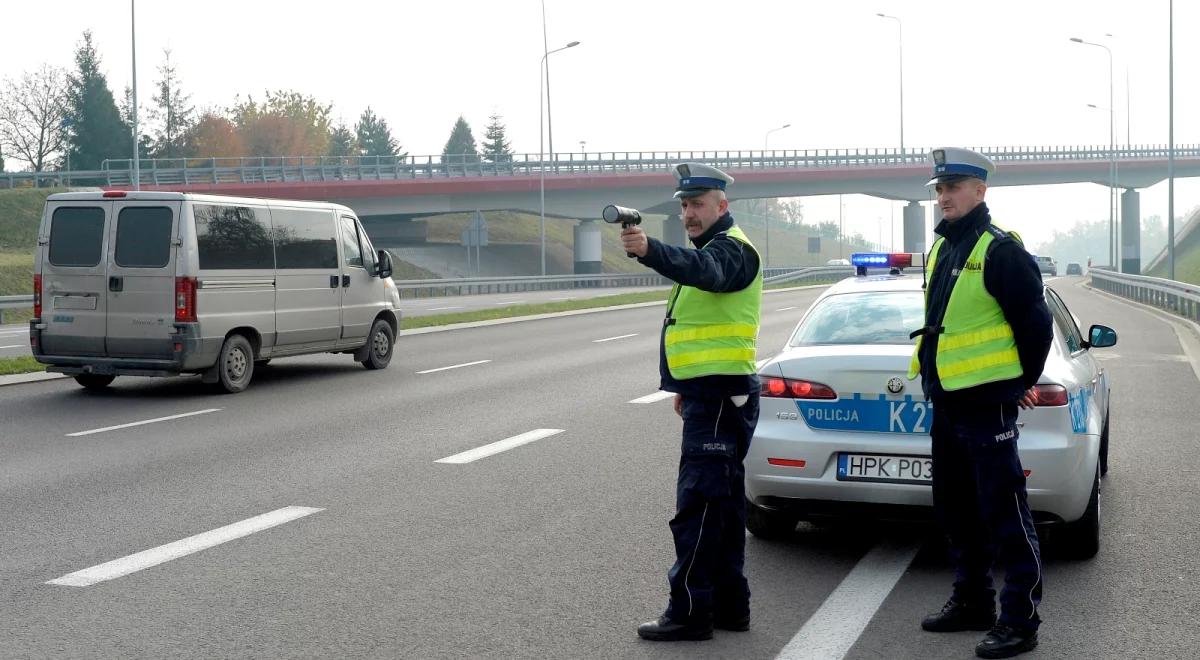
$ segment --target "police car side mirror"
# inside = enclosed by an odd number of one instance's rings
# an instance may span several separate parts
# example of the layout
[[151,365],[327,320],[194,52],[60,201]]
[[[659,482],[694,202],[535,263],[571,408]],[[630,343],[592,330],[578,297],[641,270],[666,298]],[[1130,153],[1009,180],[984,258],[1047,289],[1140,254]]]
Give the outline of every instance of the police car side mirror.
[[1089,335],[1085,348],[1101,348],[1114,346],[1117,342],[1117,334],[1111,327],[1098,324],[1090,326]]

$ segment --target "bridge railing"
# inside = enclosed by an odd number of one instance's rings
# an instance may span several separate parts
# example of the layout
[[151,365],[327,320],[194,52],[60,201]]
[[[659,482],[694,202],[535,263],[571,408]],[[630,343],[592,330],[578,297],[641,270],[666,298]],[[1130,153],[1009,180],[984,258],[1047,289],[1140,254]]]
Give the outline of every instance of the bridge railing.
[[4,318],[5,310],[14,309],[29,309],[33,307],[34,298],[33,295],[11,295],[9,296],[0,296],[0,326],[5,322]]
[[[665,174],[675,163],[699,160],[725,169],[840,168],[918,165],[927,163],[928,149],[861,148],[857,149],[698,151],[641,151],[538,154],[515,154],[494,159],[472,155],[374,156],[346,157],[256,157],[145,159],[139,160],[139,183],[162,186],[204,184],[364,181],[469,177],[514,177],[571,174],[654,173]],[[1122,145],[1111,151],[1107,146],[1021,146],[976,148],[997,162],[1116,161],[1167,157],[1167,145]],[[0,173],[0,188],[57,186],[129,186],[132,182],[132,159],[111,159],[103,162],[100,170],[66,172]],[[1200,157],[1200,144],[1176,145],[1175,154],[1182,159]]]
[[1119,273],[1111,271],[1092,268],[1089,272],[1093,287],[1134,301],[1153,306],[1194,321],[1200,321],[1200,286],[1184,282],[1145,276]]

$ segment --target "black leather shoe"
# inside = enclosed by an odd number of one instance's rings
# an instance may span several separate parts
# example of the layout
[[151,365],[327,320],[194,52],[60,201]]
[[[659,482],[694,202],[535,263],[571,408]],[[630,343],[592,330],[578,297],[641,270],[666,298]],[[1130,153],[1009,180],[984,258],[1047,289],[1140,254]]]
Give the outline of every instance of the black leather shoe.
[[1038,644],[1037,630],[1024,630],[1003,624],[996,624],[976,647],[975,652],[979,658],[1007,658],[1035,649]]
[[718,616],[714,618],[713,627],[722,630],[738,632],[748,631],[750,626],[750,618],[749,613],[741,616]]
[[951,598],[943,607],[940,612],[929,615],[922,621],[921,626],[925,631],[934,632],[954,632],[970,630],[981,631],[992,629],[996,618],[994,608],[968,606]]
[[712,639],[713,634],[713,626],[711,622],[704,624],[692,622],[688,623],[678,622],[664,614],[656,620],[644,623],[639,626],[637,632],[642,639],[653,641],[695,641]]

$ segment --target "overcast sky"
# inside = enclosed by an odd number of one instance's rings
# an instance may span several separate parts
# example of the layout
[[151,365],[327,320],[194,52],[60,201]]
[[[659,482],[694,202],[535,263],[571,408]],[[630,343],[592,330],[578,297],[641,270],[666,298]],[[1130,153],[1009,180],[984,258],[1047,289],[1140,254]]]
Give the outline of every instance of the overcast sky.
[[[790,122],[790,128],[770,134],[771,149],[897,147],[900,133],[897,22],[876,17],[878,11],[902,18],[904,57],[904,139],[907,147],[1108,144],[1109,113],[1086,105],[1109,106],[1109,60],[1102,49],[1069,42],[1071,36],[1111,44],[1114,55],[1117,142],[1167,143],[1167,0],[1023,0],[972,4],[901,0],[685,2],[545,0],[549,49],[577,40],[581,45],[549,56],[555,151],[614,151],[762,149],[767,131]],[[476,0],[288,2],[210,0],[203,3],[137,2],[137,78],[144,108],[168,47],[184,88],[197,108],[230,106],[237,95],[262,97],[264,90],[293,89],[334,105],[334,116],[351,125],[368,104],[387,121],[403,149],[412,155],[440,154],[456,116],[463,114],[480,140],[492,111],[501,114],[516,152],[538,152],[539,62],[544,51],[540,0]],[[60,0],[52,4],[19,0],[5,3],[5,36],[0,41],[0,77],[16,76],[45,62],[69,68],[82,31],[90,29],[116,96],[131,80],[130,1]],[[1107,189],[1091,184],[1051,187],[993,188],[987,197],[995,218],[1036,243],[1082,219],[1108,219]],[[1200,143],[1200,86],[1191,83],[1200,73],[1200,2],[1175,2],[1175,144]],[[891,220],[889,202],[847,197],[847,226],[875,241],[879,223]],[[1200,180],[1176,181],[1176,214],[1200,204]],[[1142,192],[1142,215],[1166,214],[1166,183]],[[804,200],[810,220],[836,219],[837,198]],[[1126,114],[1126,68],[1132,92]]]

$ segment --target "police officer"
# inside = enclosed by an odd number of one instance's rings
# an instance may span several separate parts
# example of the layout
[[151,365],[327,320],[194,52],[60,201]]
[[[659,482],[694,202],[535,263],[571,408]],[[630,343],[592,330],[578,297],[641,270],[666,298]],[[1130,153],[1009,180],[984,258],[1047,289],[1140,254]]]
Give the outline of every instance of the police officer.
[[[1043,587],[1039,544],[1027,503],[1025,478],[1018,454],[1018,409],[1036,406],[1035,385],[1043,369],[1052,338],[1051,318],[1045,302],[1040,272],[1017,234],[993,226],[984,198],[994,166],[985,156],[966,149],[945,148],[932,151],[933,177],[927,184],[935,187],[944,219],[934,230],[937,236],[928,256],[925,327],[913,333],[917,341],[909,378],[921,373],[925,396],[933,402],[932,445],[933,476],[932,493],[937,517],[947,533],[956,574],[952,595],[943,608],[922,621],[922,629],[933,632],[989,631],[974,651],[981,658],[1007,658],[1037,646],[1038,610]],[[1006,572],[998,620],[990,570],[995,562]]]
[[711,639],[714,627],[734,631],[749,630],[749,587],[743,573],[745,535],[744,470],[743,463],[759,414],[759,388],[755,360],[763,280],[758,253],[729,213],[725,187],[734,179],[714,167],[687,162],[674,167],[683,225],[694,248],[675,247],[647,237],[639,226],[627,228],[621,234],[624,249],[643,263],[676,283],[670,294],[660,345],[661,389],[675,393],[674,410],[683,418],[682,447],[677,480],[676,514],[670,522],[677,558],[668,573],[671,598],[663,615],[638,627],[640,638],[663,641]]

